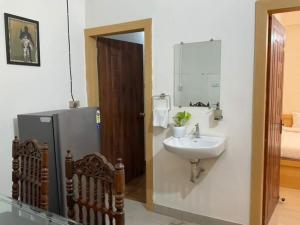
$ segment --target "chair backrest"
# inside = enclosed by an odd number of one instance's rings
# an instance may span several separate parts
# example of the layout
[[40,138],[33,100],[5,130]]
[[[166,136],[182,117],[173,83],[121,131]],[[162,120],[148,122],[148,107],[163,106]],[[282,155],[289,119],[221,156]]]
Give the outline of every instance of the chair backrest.
[[106,225],[124,225],[124,201],[125,181],[124,166],[121,159],[119,159],[115,167],[102,155],[99,153],[90,154],[74,162],[72,155],[69,150],[65,159],[66,185],[67,197],[68,217],[81,223],[89,225],[92,224],[99,225],[97,224]]
[[32,139],[27,140],[21,143],[20,142],[17,137],[13,140],[12,149],[12,158],[13,156],[12,166],[13,170],[12,175],[12,179],[13,183],[12,188],[12,199],[19,200],[27,204],[40,208],[44,210],[48,210],[48,145],[46,144],[40,145],[36,140]]

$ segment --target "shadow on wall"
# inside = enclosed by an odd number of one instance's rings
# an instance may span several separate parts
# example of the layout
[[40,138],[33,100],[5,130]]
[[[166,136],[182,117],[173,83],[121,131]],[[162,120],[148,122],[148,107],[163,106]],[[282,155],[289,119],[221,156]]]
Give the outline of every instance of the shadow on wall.
[[[159,178],[155,178],[155,191],[161,194],[166,193],[166,194],[175,193],[179,193],[181,198],[184,199],[192,192],[194,188],[201,186],[201,182],[205,180],[215,163],[217,159],[206,159],[201,161],[201,167],[205,170],[195,184],[190,181],[191,175],[191,165],[189,161],[181,158],[174,154],[167,152],[164,148],[161,141],[161,147],[158,151],[154,158],[154,163],[156,174],[159,173]],[[162,136],[165,138],[171,136],[171,129],[165,130],[161,128],[154,128],[154,136]]]

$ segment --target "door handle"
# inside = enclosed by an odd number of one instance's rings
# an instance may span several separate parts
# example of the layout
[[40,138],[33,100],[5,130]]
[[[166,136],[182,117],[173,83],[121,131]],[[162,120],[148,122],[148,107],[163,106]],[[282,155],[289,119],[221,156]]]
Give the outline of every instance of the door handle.
[[280,123],[274,123],[280,126],[280,134],[282,134],[282,126],[284,126],[284,124],[282,120],[280,120]]
[[144,112],[140,112],[139,115],[139,117],[145,117],[145,113]]
[[280,134],[282,134],[282,128],[283,124],[280,124]]

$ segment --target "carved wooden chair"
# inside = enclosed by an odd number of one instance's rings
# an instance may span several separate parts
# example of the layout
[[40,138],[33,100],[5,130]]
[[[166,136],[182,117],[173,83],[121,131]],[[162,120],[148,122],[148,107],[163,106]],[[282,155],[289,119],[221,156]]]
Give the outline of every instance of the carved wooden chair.
[[124,225],[124,201],[125,181],[124,166],[121,159],[118,159],[118,162],[115,167],[102,155],[99,153],[90,154],[74,162],[72,155],[69,150],[65,159],[66,185],[67,197],[68,217],[81,223],[88,225],[92,224],[97,225]]
[[48,148],[47,144],[40,145],[36,140],[30,139],[22,143],[21,144],[17,137],[13,140],[12,149],[12,158],[13,156],[12,166],[13,170],[12,175],[12,179],[13,183],[12,188],[12,199],[19,200],[27,204],[40,208],[44,210],[48,210]]

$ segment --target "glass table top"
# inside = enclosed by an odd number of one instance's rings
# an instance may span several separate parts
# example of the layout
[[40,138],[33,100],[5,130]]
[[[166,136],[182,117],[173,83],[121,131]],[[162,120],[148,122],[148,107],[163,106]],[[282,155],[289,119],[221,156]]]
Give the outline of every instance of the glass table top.
[[3,197],[5,196],[0,195],[0,224],[11,225],[80,225],[80,224],[68,219],[42,210],[14,200],[8,197]]

